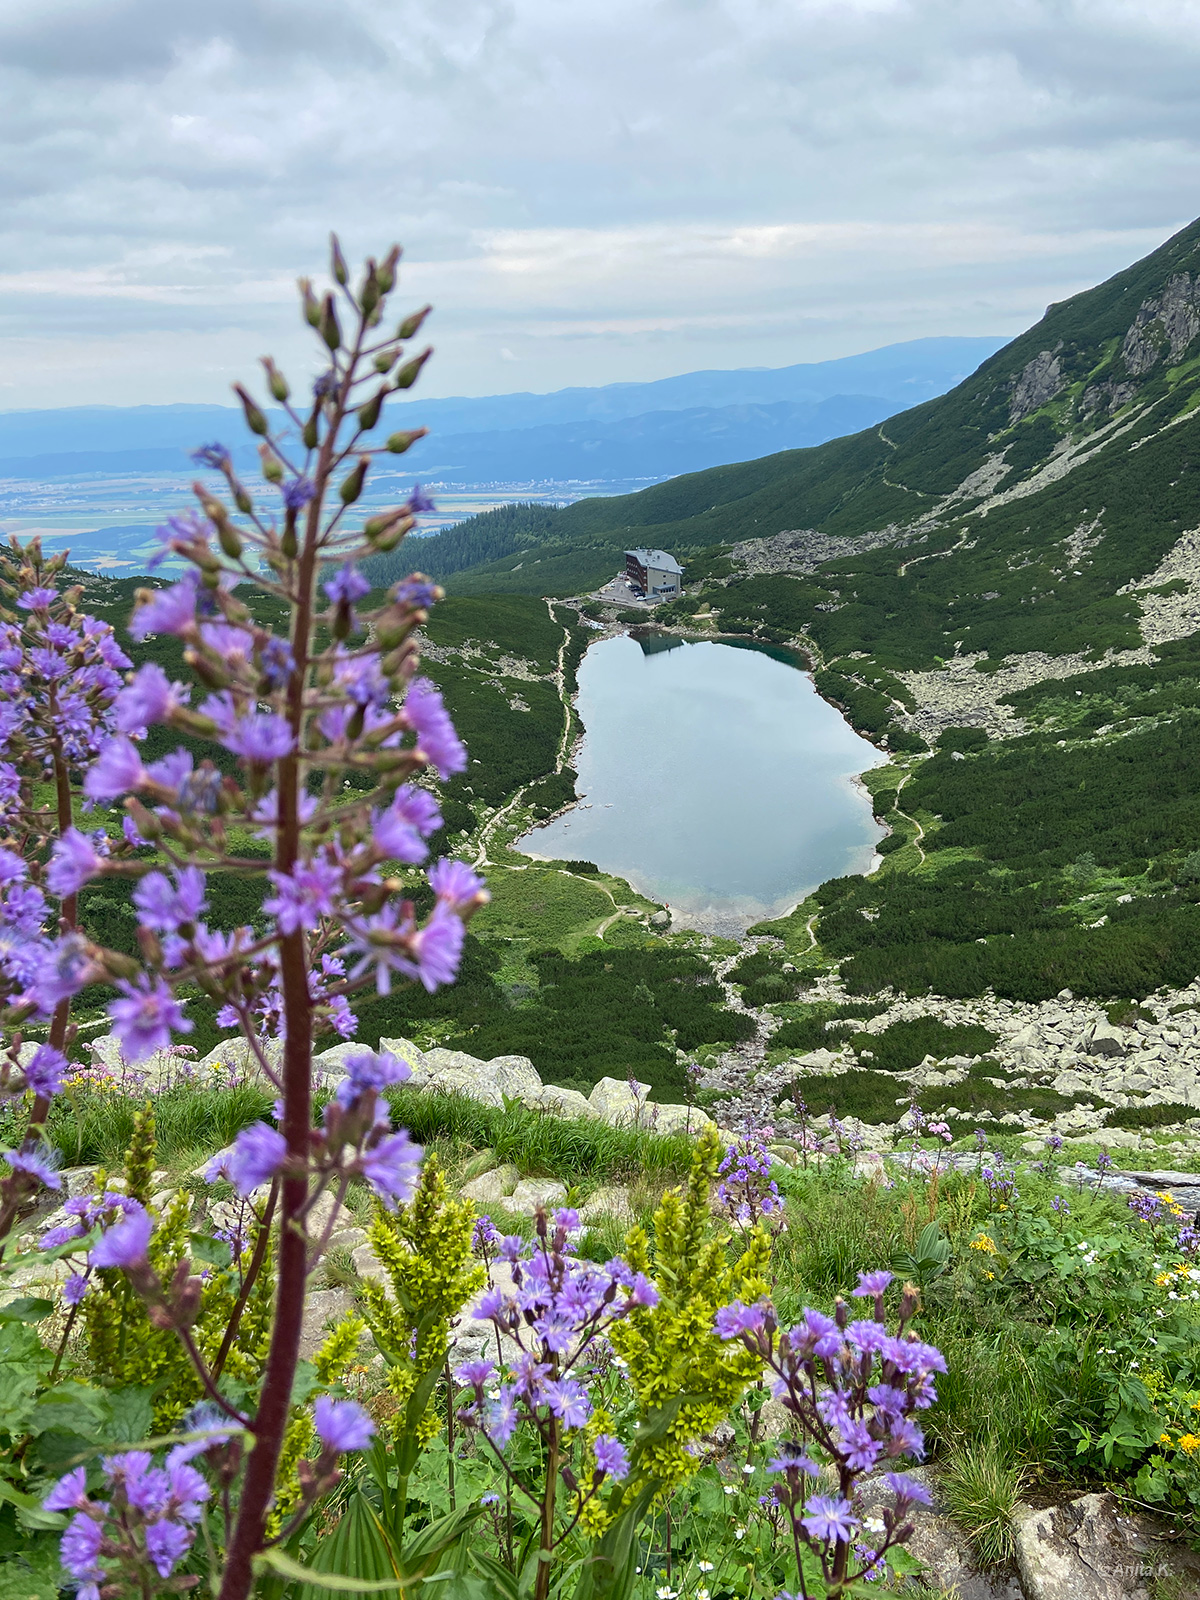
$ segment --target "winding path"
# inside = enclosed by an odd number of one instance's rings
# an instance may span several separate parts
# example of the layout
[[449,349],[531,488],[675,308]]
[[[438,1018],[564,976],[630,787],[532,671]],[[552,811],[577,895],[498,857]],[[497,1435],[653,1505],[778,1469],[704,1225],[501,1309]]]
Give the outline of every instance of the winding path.
[[911,776],[911,772],[906,772],[896,790],[896,802],[892,805],[897,814],[912,823],[916,830],[913,841],[918,851],[920,863],[925,863],[926,855],[921,842],[925,836],[925,830],[916,817],[902,811],[898,804],[899,796]]

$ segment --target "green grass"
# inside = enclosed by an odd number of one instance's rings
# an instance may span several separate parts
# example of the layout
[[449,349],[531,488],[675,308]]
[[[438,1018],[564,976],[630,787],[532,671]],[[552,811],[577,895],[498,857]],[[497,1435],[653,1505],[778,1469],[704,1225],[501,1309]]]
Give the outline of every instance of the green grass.
[[978,1564],[985,1569],[1009,1564],[1015,1553],[1013,1518],[1022,1491],[1023,1473],[1012,1461],[1004,1444],[994,1435],[973,1443],[965,1444],[952,1451],[939,1474],[939,1484],[946,1507],[959,1526],[968,1534]]
[[539,947],[569,945],[576,937],[591,932],[616,909],[612,896],[598,885],[568,871],[534,865],[524,869],[490,868],[487,873],[491,902],[478,913],[471,926],[478,937],[524,938],[537,940]]

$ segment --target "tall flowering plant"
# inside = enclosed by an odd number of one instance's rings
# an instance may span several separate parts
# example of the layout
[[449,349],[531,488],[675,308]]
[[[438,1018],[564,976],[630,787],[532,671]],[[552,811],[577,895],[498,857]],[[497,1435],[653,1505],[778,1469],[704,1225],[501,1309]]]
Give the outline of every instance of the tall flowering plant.
[[[101,949],[68,924],[45,952],[32,985],[40,1005],[57,1004],[99,978],[118,990],[109,1012],[127,1060],[138,1063],[192,1029],[178,991],[195,984],[219,1006],[218,1021],[238,1028],[260,1070],[278,1089],[277,1127],[262,1121],[244,1132],[215,1169],[243,1196],[269,1185],[277,1285],[273,1327],[260,1393],[244,1411],[228,1399],[190,1334],[201,1291],[186,1259],[165,1283],[150,1265],[151,1214],[131,1202],[91,1246],[91,1265],[123,1269],[159,1325],[173,1328],[193,1359],[212,1403],[245,1446],[224,1504],[229,1510],[219,1592],[223,1600],[243,1600],[265,1548],[292,1403],[307,1282],[331,1233],[322,1195],[340,1204],[352,1179],[364,1180],[388,1208],[413,1196],[422,1153],[404,1130],[392,1130],[383,1092],[408,1073],[390,1054],[353,1053],[337,1093],[314,1124],[312,1052],[317,1029],[356,1032],[348,997],[363,988],[386,994],[397,978],[435,989],[456,977],[466,921],[487,894],[465,863],[442,859],[427,874],[434,907],[422,920],[390,866],[423,863],[441,815],[425,776],[463,771],[467,758],[435,687],[419,674],[416,632],[441,592],[418,574],[396,585],[378,610],[361,610],[370,587],[356,563],[368,553],[393,549],[429,505],[420,492],[355,526],[354,507],[380,454],[402,454],[424,430],[401,430],[373,443],[388,398],[411,387],[429,353],[407,354],[425,311],[383,330],[400,251],[368,263],[355,289],[335,239],[329,293],[301,282],[303,309],[321,348],[321,373],[302,402],[269,357],[263,364],[278,423],[239,385],[246,425],[257,439],[263,485],[247,487],[224,446],[206,445],[194,459],[223,481],[223,493],[196,482],[197,508],[159,529],[164,549],[187,564],[183,578],[166,588],[140,591],[129,631],[136,640],[164,634],[180,639],[193,684],[172,681],[158,663],[142,665],[112,703],[114,725],[84,777],[83,794],[94,807],[124,806],[126,838],[155,846],[157,858],[124,856],[74,830],[56,845],[50,869],[64,894],[103,874],[135,876],[141,961]],[[213,930],[205,921],[208,873],[266,874],[268,929]],[[219,766],[183,746],[161,760],[144,761],[138,742],[154,723],[218,745],[234,759]],[[305,1491],[334,1482],[333,1457],[367,1435],[349,1412],[336,1427],[316,1425],[326,1453],[307,1473]],[[289,628],[280,634],[258,621],[247,598],[256,589],[286,604]],[[269,862],[241,852],[238,840],[248,830],[271,842]]]
[[[70,936],[77,926],[79,879],[70,862],[80,851],[88,859],[133,848],[126,835],[110,840],[102,830],[89,839],[73,824],[73,788],[116,728],[115,702],[122,687],[121,669],[130,665],[108,624],[80,610],[81,588],[57,589],[67,554],[45,557],[38,539],[24,545],[14,537],[0,554],[0,1002],[9,1031],[8,1046],[0,1062],[0,1097],[30,1096],[30,1113],[20,1148],[3,1152],[11,1173],[0,1184],[0,1249],[22,1204],[40,1182],[58,1189],[61,1182],[40,1139],[53,1097],[61,1090],[70,1035],[71,995],[47,980],[46,963],[55,933]],[[47,1033],[44,1043],[23,1038],[29,1025]],[[55,853],[48,865],[44,858],[51,843]]]

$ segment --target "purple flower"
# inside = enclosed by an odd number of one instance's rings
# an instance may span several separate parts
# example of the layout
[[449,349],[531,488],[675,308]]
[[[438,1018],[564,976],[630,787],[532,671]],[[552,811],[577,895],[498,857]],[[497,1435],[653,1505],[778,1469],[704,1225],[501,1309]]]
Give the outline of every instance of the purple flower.
[[57,1160],[57,1153],[44,1146],[41,1150],[10,1150],[0,1151],[3,1158],[14,1171],[26,1173],[52,1189],[62,1189],[62,1179],[54,1164]]
[[409,498],[408,504],[411,514],[416,515],[431,513],[435,513],[437,508],[432,499],[422,491],[419,483],[415,483]]
[[167,1578],[190,1547],[193,1537],[192,1531],[177,1523],[164,1519],[148,1525],[145,1530],[146,1552],[160,1577]]
[[495,1371],[494,1365],[488,1360],[478,1360],[461,1364],[455,1371],[454,1375],[460,1383],[466,1386],[482,1389],[490,1379]]
[[194,464],[220,471],[231,459],[229,450],[223,445],[217,442],[213,442],[201,446],[190,455],[190,459]]
[[717,1311],[714,1322],[716,1335],[724,1341],[739,1337],[746,1332],[758,1332],[764,1327],[765,1311],[763,1306],[757,1305],[748,1307],[738,1300],[722,1307]]
[[465,931],[461,919],[439,902],[425,925],[416,932],[413,939],[414,953],[416,957],[416,975],[429,993],[433,993],[439,986],[452,983],[457,974],[465,938]]
[[332,916],[343,877],[341,869],[319,855],[308,862],[298,862],[289,873],[270,871],[268,875],[278,892],[264,902],[263,910],[276,918],[281,932],[288,934],[316,928],[322,916]]
[[162,872],[154,871],[146,875],[134,890],[133,899],[143,923],[158,932],[175,933],[183,926],[195,923],[206,908],[206,881],[204,872],[197,867],[189,866],[176,871],[176,881],[173,886]]
[[206,1181],[213,1182],[220,1176],[226,1176],[239,1195],[245,1197],[275,1176],[287,1157],[287,1145],[283,1135],[260,1120],[239,1133],[230,1149],[213,1158],[206,1169]]
[[102,1527],[86,1513],[81,1511],[73,1518],[64,1531],[60,1544],[60,1559],[67,1572],[78,1581],[94,1584],[105,1576],[98,1563],[102,1538]]
[[319,1438],[328,1449],[341,1453],[363,1449],[376,1432],[375,1424],[361,1406],[350,1400],[334,1400],[327,1396],[320,1396],[314,1405],[314,1424]]
[[393,586],[391,596],[397,603],[417,609],[429,610],[441,596],[438,586],[418,575],[414,574]]
[[424,1152],[422,1147],[414,1143],[405,1129],[385,1137],[363,1155],[361,1165],[363,1174],[389,1211],[397,1204],[407,1204],[415,1191]]
[[893,1280],[893,1274],[886,1270],[879,1270],[871,1273],[860,1273],[858,1286],[852,1290],[851,1294],[856,1297],[878,1297],[884,1293]]
[[260,657],[260,669],[269,689],[279,689],[285,685],[295,668],[294,654],[288,642],[282,638],[272,637],[262,649]]
[[186,703],[191,691],[183,684],[169,680],[163,668],[151,661],[139,668],[133,680],[117,697],[114,706],[115,725],[121,733],[134,734],[139,733],[153,724],[167,719],[173,710]]
[[598,1469],[615,1482],[619,1482],[628,1476],[629,1464],[625,1449],[617,1439],[609,1435],[600,1435],[594,1440],[593,1451]]
[[184,1016],[181,1007],[164,981],[141,973],[135,985],[121,978],[116,985],[124,997],[110,1003],[108,1011],[126,1060],[133,1065],[170,1045],[172,1031],[186,1033],[193,1031],[194,1024]]
[[60,1092],[64,1075],[67,1069],[67,1061],[63,1054],[46,1043],[38,1046],[24,1070],[27,1085],[39,1096],[52,1097]]
[[88,1291],[89,1280],[86,1275],[72,1274],[66,1281],[63,1287],[63,1299],[71,1307],[77,1306],[82,1300]]
[[388,1051],[376,1052],[365,1049],[346,1058],[344,1065],[348,1077],[338,1086],[336,1097],[339,1104],[347,1110],[366,1090],[379,1090],[406,1081],[411,1075],[412,1070],[408,1063]]
[[98,758],[85,775],[83,787],[85,796],[92,801],[108,802],[141,787],[146,778],[146,772],[136,748],[128,738],[118,737],[113,739],[102,749]]
[[80,1508],[86,1497],[86,1468],[80,1466],[61,1477],[41,1503],[46,1511],[57,1512]]
[[441,694],[428,679],[419,677],[412,680],[404,706],[408,722],[417,736],[417,747],[422,756],[435,767],[443,779],[465,770],[467,763],[467,754],[445,709]]
[[899,1500],[908,1503],[930,1506],[932,1501],[929,1491],[917,1480],[904,1474],[886,1473],[883,1480]]
[[183,1461],[176,1459],[174,1450],[168,1458],[167,1467],[171,1497],[177,1508],[174,1514],[186,1522],[198,1521],[201,1505],[210,1498],[211,1491],[208,1484],[197,1470]]
[[305,475],[288,482],[282,488],[281,492],[286,509],[293,511],[298,511],[311,501],[316,492],[315,485]]
[[58,596],[53,588],[44,587],[35,587],[19,597],[17,603],[20,608],[32,611],[46,611]]
[[442,826],[442,817],[434,797],[426,791],[408,784],[397,791],[389,808],[372,813],[372,837],[377,848],[388,858],[414,864],[427,858],[428,850],[423,841]]
[[504,1385],[489,1407],[486,1422],[486,1432],[495,1444],[502,1448],[508,1443],[516,1429],[519,1419],[519,1414],[516,1402],[515,1391],[512,1385]]
[[69,827],[55,843],[46,873],[46,884],[51,893],[60,899],[74,894],[100,870],[103,862],[91,839],[74,827]]
[[152,1223],[149,1213],[139,1205],[105,1231],[89,1253],[89,1264],[96,1268],[126,1268],[143,1261],[146,1257],[152,1231]]
[[591,1414],[592,1407],[587,1393],[578,1382],[569,1378],[545,1383],[545,1398],[550,1410],[559,1417],[566,1429],[584,1427]]
[[816,1495],[809,1498],[805,1506],[805,1514],[801,1519],[802,1525],[814,1539],[847,1543],[852,1539],[857,1526],[850,1502],[841,1497]]
[[435,863],[428,873],[429,882],[439,900],[459,915],[485,901],[488,897],[484,880],[475,874],[466,863],[456,859],[442,858]]
[[294,743],[292,732],[284,718],[274,713],[252,713],[239,721],[221,740],[227,748],[251,762],[265,764],[281,759],[291,753]]
[[332,603],[349,605],[370,592],[371,585],[356,568],[352,562],[346,562],[334,575],[323,583],[323,590]]
[[[170,1481],[167,1473],[160,1468],[149,1466],[148,1461],[144,1464],[139,1459],[135,1470],[126,1472],[126,1493],[130,1504],[147,1517],[156,1516],[165,1510],[170,1498]],[[130,1452],[130,1456],[144,1456],[146,1452]]]
[[128,626],[129,635],[140,643],[150,634],[180,635],[195,623],[197,598],[198,576],[190,571],[182,581],[170,587],[155,592],[138,606]]
[[819,1476],[820,1469],[796,1442],[787,1442],[780,1446],[780,1454],[767,1462],[767,1471],[774,1473],[801,1473],[805,1475],[815,1477]]

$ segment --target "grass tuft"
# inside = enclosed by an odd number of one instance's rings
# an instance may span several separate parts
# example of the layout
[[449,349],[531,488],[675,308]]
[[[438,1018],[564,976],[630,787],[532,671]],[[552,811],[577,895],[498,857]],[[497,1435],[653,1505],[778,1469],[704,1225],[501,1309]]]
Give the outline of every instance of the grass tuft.
[[977,1563],[984,1569],[1010,1564],[1015,1552],[1013,1517],[1022,1490],[1023,1471],[1013,1463],[1000,1441],[994,1435],[960,1445],[949,1454],[940,1476],[940,1491],[950,1514],[969,1537]]

